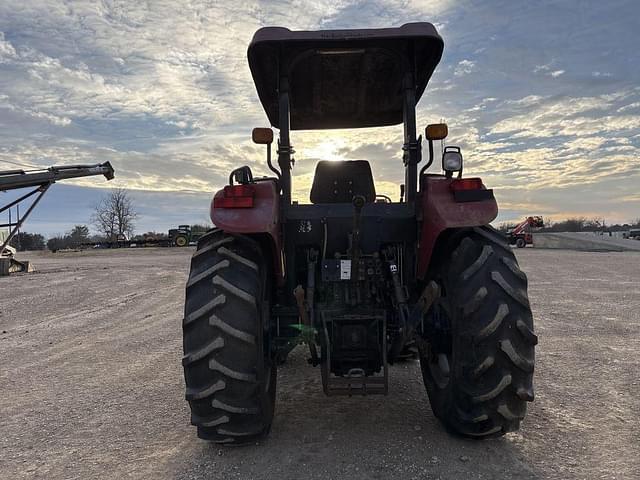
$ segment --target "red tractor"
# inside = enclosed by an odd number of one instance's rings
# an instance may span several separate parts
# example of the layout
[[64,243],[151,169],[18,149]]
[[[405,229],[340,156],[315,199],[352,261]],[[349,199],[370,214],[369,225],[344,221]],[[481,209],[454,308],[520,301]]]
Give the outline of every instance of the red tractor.
[[[422,136],[416,136],[416,105],[441,57],[444,42],[430,23],[411,23],[398,28],[372,30],[294,31],[284,28],[264,28],[257,31],[248,49],[249,66],[261,101],[271,125],[279,130],[276,168],[271,160],[272,129],[253,130],[253,141],[267,146],[267,163],[274,176],[257,178],[246,165],[231,172],[228,185],[214,195],[210,216],[216,228],[201,238],[191,261],[183,323],[186,396],[199,437],[213,442],[233,444],[252,442],[268,433],[273,420],[277,368],[296,344],[307,344],[310,364],[320,369],[324,392],[329,396],[387,394],[390,365],[404,358],[407,345],[418,347],[422,374],[433,412],[450,430],[472,438],[494,437],[517,429],[534,394],[532,382],[536,339],[527,292],[527,280],[504,237],[488,225],[497,215],[496,199],[480,178],[463,178],[462,152],[456,147],[446,147],[442,157],[443,174],[425,173],[434,160],[433,143],[449,134],[444,123],[425,127],[429,156],[422,167]],[[320,161],[316,167],[309,203],[292,202],[293,130],[388,126],[402,123],[404,127],[403,162],[406,175],[398,202],[377,194],[369,161]]]
[[530,216],[510,230],[507,235],[509,244],[517,246],[518,248],[522,248],[533,243],[532,229],[545,227],[541,216]]

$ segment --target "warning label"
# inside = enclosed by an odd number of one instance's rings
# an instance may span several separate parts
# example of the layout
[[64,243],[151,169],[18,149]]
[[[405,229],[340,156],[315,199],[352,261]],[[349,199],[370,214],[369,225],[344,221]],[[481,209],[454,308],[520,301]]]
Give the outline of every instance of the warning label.
[[343,280],[350,280],[351,278],[351,260],[341,260],[340,263],[340,279]]

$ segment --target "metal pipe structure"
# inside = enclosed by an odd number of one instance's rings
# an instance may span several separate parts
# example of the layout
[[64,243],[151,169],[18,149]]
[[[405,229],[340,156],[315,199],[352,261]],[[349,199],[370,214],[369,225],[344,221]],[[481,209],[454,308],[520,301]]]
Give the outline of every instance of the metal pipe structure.
[[267,163],[269,168],[277,177],[280,182],[281,176],[281,175],[280,171],[275,168],[272,163],[271,147],[271,143],[270,143],[266,145],[267,153]]
[[35,200],[27,210],[25,214],[14,223],[10,221],[8,226],[12,228],[8,236],[0,247],[0,255],[19,230],[27,218],[42,198],[50,186],[57,181],[66,179],[97,175],[103,175],[109,180],[114,179],[114,170],[109,161],[101,164],[64,166],[54,166],[44,169],[31,171],[17,170],[0,171],[0,191],[4,191],[23,188],[36,187],[34,190],[10,202],[4,206],[0,207],[0,213],[16,205],[34,195],[38,194]]
[[[37,187],[36,189],[24,195],[4,206],[0,208],[0,213],[1,213],[17,204],[31,196],[39,191],[40,187]],[[10,222],[11,225],[11,219],[9,222]]]
[[[428,138],[429,159],[426,164],[422,167],[419,174],[419,178],[421,179],[423,175],[432,164],[434,159],[434,157],[433,140],[429,139]],[[420,186],[420,190],[422,191],[422,183]]]
[[10,232],[8,236],[5,240],[0,247],[0,254],[4,251],[6,247],[17,233],[24,222],[29,215],[32,211],[37,205],[53,182],[51,182],[40,187],[29,195],[36,194],[34,193],[39,192],[39,194],[35,200],[28,209],[26,213],[19,219],[13,224],[13,228]]
[[404,134],[403,155],[403,161],[405,168],[405,178],[406,202],[411,203],[415,201],[417,190],[417,166],[421,159],[421,137],[416,140],[416,98],[415,83],[411,74],[406,74],[405,83],[403,113]]
[[291,176],[291,165],[292,161],[291,156],[293,152],[290,142],[290,105],[288,83],[288,79],[281,76],[279,86],[279,124],[278,159],[278,163],[280,167],[281,177],[280,177],[283,195],[283,203],[288,206],[291,202],[291,191],[292,187]]
[[109,161],[101,164],[87,165],[61,166],[53,166],[46,169],[30,171],[18,170],[0,171],[0,191],[43,185],[49,183],[54,183],[60,180],[96,175],[104,175],[109,180],[114,179],[114,171]]

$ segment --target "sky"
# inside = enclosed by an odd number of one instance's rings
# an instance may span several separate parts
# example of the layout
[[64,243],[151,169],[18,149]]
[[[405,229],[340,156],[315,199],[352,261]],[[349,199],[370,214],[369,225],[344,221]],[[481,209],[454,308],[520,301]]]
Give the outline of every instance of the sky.
[[[165,230],[180,223],[206,222],[212,193],[223,186],[232,167],[249,164],[256,175],[267,174],[263,146],[251,144],[251,128],[269,125],[256,93],[245,56],[254,31],[263,26],[284,26],[294,30],[390,27],[416,21],[432,22],[445,40],[444,56],[419,104],[417,114],[419,128],[444,119],[449,125],[447,144],[462,146],[466,175],[481,176],[496,195],[501,209],[498,223],[534,214],[556,219],[572,216],[600,217],[609,223],[627,222],[640,216],[640,3],[636,1],[536,1],[494,0],[479,2],[447,0],[287,1],[115,1],[0,0],[0,169],[111,161],[117,173],[114,181],[93,177],[55,184],[23,229],[48,235],[65,232],[75,224],[89,222],[92,206],[113,186],[129,188],[139,212],[136,231]],[[366,159],[371,161],[378,191],[397,198],[403,173],[401,158],[402,126],[370,129],[292,132],[295,150],[294,197],[305,202],[317,160]],[[12,196],[0,193],[0,203]]]

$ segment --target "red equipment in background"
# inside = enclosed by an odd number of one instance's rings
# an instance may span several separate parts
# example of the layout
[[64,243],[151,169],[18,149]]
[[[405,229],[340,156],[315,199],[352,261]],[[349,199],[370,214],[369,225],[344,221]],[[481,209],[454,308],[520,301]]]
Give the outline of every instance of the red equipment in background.
[[532,229],[544,227],[544,223],[541,216],[529,216],[514,228],[508,232],[508,237],[510,245],[515,245],[519,248],[523,248],[528,244],[532,244],[533,239],[532,236]]

